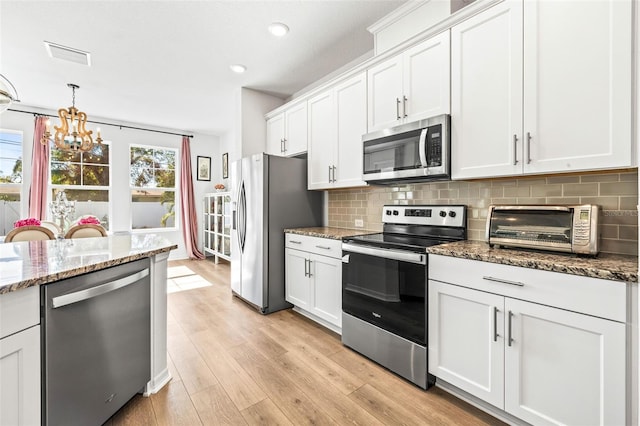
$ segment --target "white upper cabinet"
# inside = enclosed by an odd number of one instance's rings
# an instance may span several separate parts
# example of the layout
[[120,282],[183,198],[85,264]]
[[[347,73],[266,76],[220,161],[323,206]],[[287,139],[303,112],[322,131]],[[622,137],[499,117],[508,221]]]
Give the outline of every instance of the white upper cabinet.
[[534,173],[632,166],[632,109],[632,0],[580,1],[578,7],[572,2],[524,1],[524,133],[525,147],[524,160],[525,171]]
[[453,27],[451,33],[451,70],[452,74],[451,89],[451,157],[453,178],[512,175],[523,172],[517,138],[522,134],[522,36],[521,3],[506,1]]
[[267,153],[280,156],[292,156],[307,152],[307,106],[306,102],[301,102],[291,106],[281,113],[267,120]]
[[450,112],[450,36],[448,30],[431,38],[393,58],[370,68],[367,73],[368,85],[368,131],[382,130],[396,125]]
[[451,50],[452,178],[458,179],[599,169],[632,166],[632,64],[632,0],[597,0],[576,4],[571,2],[507,0],[453,27],[451,31]]
[[308,189],[324,189],[363,186],[367,185],[362,179],[362,135],[367,132],[366,117],[367,104],[366,91],[366,73],[361,73],[312,98],[308,102],[309,145],[308,160]]

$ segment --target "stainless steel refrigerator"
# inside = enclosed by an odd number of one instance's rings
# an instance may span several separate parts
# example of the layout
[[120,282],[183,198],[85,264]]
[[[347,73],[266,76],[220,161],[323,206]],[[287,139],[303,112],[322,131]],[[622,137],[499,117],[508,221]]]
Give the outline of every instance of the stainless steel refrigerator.
[[264,314],[291,307],[285,299],[284,229],[295,227],[320,226],[322,222],[322,192],[307,191],[307,159],[281,157],[262,154],[257,154],[234,162],[231,167],[232,213],[231,287],[234,294],[254,306]]

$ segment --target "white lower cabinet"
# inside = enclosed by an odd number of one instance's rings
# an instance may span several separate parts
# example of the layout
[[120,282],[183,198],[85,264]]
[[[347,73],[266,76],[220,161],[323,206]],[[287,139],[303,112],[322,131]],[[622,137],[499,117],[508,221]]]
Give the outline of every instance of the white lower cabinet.
[[0,425],[22,426],[39,425],[41,421],[40,333],[39,316],[39,290],[37,286],[26,289],[0,295],[0,366]]
[[[587,307],[583,314],[562,308],[562,301],[568,296],[560,286],[564,274],[541,271],[532,274],[524,268],[499,266],[497,273],[491,274],[491,265],[483,262],[446,258],[440,263],[441,256],[430,256],[430,266],[436,269],[437,282],[430,274],[429,289],[429,372],[438,378],[516,417],[532,424],[627,425],[626,404],[626,324],[615,315],[613,319],[596,317]],[[586,295],[573,294],[573,298],[592,298],[596,304],[598,286],[602,284],[602,305],[620,306],[624,314],[625,284],[583,277]],[[559,306],[555,307],[516,298],[519,294],[532,300],[550,297],[558,301]],[[446,271],[455,267],[450,284],[444,282]],[[569,285],[580,281],[571,276]],[[553,285],[538,284],[539,278]],[[618,287],[612,293],[610,283]]]
[[337,332],[341,331],[342,307],[342,269],[340,241],[321,238],[287,234],[285,252],[286,284],[285,297],[287,301],[293,304],[304,314]]

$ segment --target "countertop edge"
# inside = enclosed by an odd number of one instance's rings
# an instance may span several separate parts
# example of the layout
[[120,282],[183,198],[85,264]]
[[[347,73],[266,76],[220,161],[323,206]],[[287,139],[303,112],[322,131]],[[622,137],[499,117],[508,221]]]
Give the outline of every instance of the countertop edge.
[[142,251],[125,256],[98,262],[94,264],[79,267],[55,273],[29,279],[6,285],[0,287],[0,295],[5,294],[35,286],[43,285],[84,274],[131,262],[137,260],[154,256],[158,254],[168,252],[178,248],[177,244],[171,244],[173,245]]
[[483,242],[469,241],[458,243],[452,243],[430,247],[427,252],[432,254],[513,266],[546,271],[628,283],[638,283],[638,268],[637,258],[630,256],[602,254],[599,258],[568,257],[558,254],[532,252],[509,249],[490,248]]
[[283,233],[290,233],[299,235],[337,240],[357,235],[361,235],[377,233],[378,231],[362,229],[341,228],[335,227],[301,227],[299,228],[285,228]]

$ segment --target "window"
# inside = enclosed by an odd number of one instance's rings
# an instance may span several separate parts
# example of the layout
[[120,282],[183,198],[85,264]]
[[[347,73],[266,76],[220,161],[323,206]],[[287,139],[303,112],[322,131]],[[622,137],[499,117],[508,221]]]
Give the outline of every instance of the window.
[[91,151],[81,152],[63,151],[54,147],[50,148],[50,181],[53,200],[58,191],[64,190],[69,201],[76,201],[75,217],[86,215],[92,215],[98,217],[105,228],[109,230],[109,201],[110,179],[110,153],[109,144],[103,142],[102,147],[96,145]]
[[13,223],[21,218],[20,207],[22,180],[22,132],[9,130],[4,130],[0,129],[0,235],[4,235],[13,228]]
[[176,228],[175,211],[176,176],[175,176],[177,153],[177,149],[137,146],[130,146],[130,180],[132,207],[132,229]]

